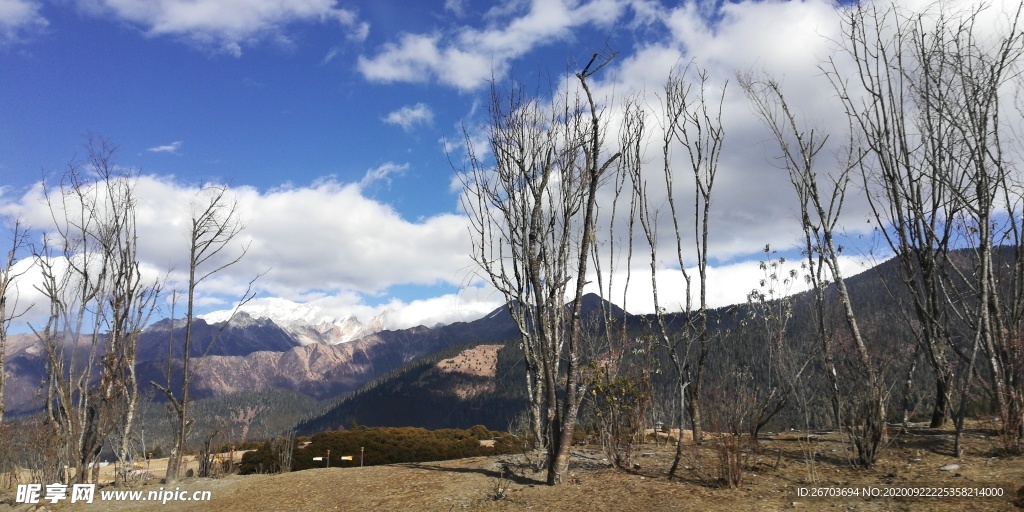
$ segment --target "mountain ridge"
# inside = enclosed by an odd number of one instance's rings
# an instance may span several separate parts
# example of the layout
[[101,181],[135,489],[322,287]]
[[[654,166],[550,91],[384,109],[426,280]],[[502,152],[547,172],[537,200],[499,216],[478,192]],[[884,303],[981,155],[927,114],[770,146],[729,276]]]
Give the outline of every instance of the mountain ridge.
[[385,329],[388,317],[394,312],[390,309],[386,309],[364,324],[354,315],[339,316],[328,312],[319,300],[305,303],[298,303],[280,298],[263,298],[254,303],[245,304],[234,310],[222,310],[196,316],[209,323],[235,322],[235,316],[244,315],[257,319],[270,320],[293,337],[301,346],[315,343],[336,344],[349,342]]
[[[417,326],[396,330],[380,329],[384,321],[380,315],[369,323],[371,331],[348,341],[336,343],[303,343],[294,332],[298,327],[293,324],[291,332],[268,318],[255,317],[244,310],[236,313],[228,322],[209,322],[203,317],[197,317],[193,323],[193,341],[190,350],[197,373],[191,389],[193,396],[199,398],[219,396],[236,392],[278,389],[299,391],[319,400],[355,390],[370,381],[418,358],[470,340],[504,339],[518,332],[503,305],[479,319],[434,327]],[[167,384],[169,366],[172,389],[180,387],[182,356],[184,352],[184,321],[165,319],[154,323],[142,333],[138,343],[137,381],[146,386],[151,382]],[[25,413],[39,410],[39,386],[45,379],[46,365],[45,354],[34,334],[13,335],[7,347],[9,380],[6,401],[11,413]]]

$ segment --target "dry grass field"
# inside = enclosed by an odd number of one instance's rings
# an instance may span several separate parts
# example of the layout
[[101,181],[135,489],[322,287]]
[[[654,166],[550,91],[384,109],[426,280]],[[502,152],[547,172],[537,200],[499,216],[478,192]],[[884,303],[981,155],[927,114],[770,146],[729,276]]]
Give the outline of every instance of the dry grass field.
[[[837,434],[805,435],[790,433],[769,436],[743,454],[743,480],[737,488],[724,487],[719,479],[718,451],[714,440],[687,448],[681,478],[671,482],[665,477],[673,456],[671,446],[648,444],[637,447],[636,467],[629,471],[612,469],[596,447],[576,447],[569,482],[556,488],[543,485],[544,473],[533,472],[529,455],[469,458],[460,460],[346,469],[318,469],[278,475],[235,476],[211,479],[187,479],[175,485],[185,492],[210,491],[210,502],[173,501],[164,505],[143,501],[101,501],[98,493],[94,504],[12,505],[14,495],[4,493],[0,510],[165,510],[170,511],[215,510],[246,512],[265,510],[323,511],[328,510],[536,510],[599,511],[698,510],[706,512],[744,510],[833,510],[854,511],[925,510],[931,512],[974,510],[1024,510],[1024,457],[994,457],[997,441],[985,428],[973,429],[966,439],[967,455],[959,460],[950,457],[951,431],[919,428],[895,437],[876,467],[865,471],[850,467]],[[997,488],[1003,496],[933,497],[800,496],[800,489],[882,493],[914,488],[933,493],[968,492],[972,490]],[[135,488],[146,492],[163,488],[157,481]],[[812,464],[805,455],[810,449],[818,452]],[[960,467],[952,470],[939,469],[953,464]]]

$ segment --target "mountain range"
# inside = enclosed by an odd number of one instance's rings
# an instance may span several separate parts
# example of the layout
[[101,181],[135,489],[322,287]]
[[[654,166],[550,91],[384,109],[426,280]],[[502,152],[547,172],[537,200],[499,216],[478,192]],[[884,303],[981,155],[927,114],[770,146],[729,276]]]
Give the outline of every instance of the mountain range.
[[279,298],[263,298],[260,302],[242,305],[237,312],[226,310],[209,313],[198,317],[211,324],[218,324],[231,320],[239,322],[242,314],[252,318],[269,320],[285,331],[300,345],[318,344],[334,344],[345,343],[384,330],[391,310],[385,310],[364,324],[354,315],[339,317],[328,312],[326,308],[317,301],[298,303]]
[[[191,390],[195,398],[222,396],[242,391],[283,390],[298,391],[317,399],[324,399],[358,389],[368,382],[421,357],[474,340],[486,341],[510,338],[518,332],[508,313],[502,307],[477,320],[433,327],[420,326],[397,330],[384,329],[386,312],[364,324],[353,317],[335,318],[322,315],[315,306],[311,308],[292,307],[277,310],[265,306],[240,310],[233,315],[213,314],[198,318],[193,323],[193,343],[190,351],[198,368]],[[7,410],[15,414],[38,410],[41,386],[45,381],[45,354],[34,334],[10,335],[7,350]],[[180,387],[180,364],[184,343],[184,321],[164,319],[148,327],[139,339],[137,369],[139,384],[148,387],[150,381],[165,385],[169,366],[173,387]]]
[[[354,318],[333,318],[289,307],[281,311],[245,309],[230,318],[211,315],[195,319],[192,354],[200,364],[192,389],[193,398],[217,401],[225,397],[246,395],[249,405],[232,405],[237,410],[260,406],[261,396],[285,396],[260,393],[299,393],[320,402],[301,414],[293,407],[288,413],[300,434],[338,428],[354,423],[373,426],[468,427],[478,424],[501,430],[509,428],[525,405],[523,356],[517,346],[519,332],[505,305],[476,320],[432,327],[420,326],[397,330],[379,329],[387,320],[381,316],[363,324]],[[747,305],[736,305],[709,312],[709,320],[718,332],[730,332],[728,346],[716,342],[709,357],[707,390],[710,399],[732,399],[716,394],[727,392],[730,373],[742,368],[756,380],[766,355],[763,339],[749,328]],[[882,281],[893,280],[895,270],[891,262],[847,280],[853,299],[870,338],[897,348],[911,347],[897,305],[901,299],[891,297]],[[8,411],[17,414],[40,409],[39,392],[46,373],[42,351],[32,335],[13,336],[8,347]],[[151,381],[164,384],[170,360],[172,387],[180,387],[180,363],[183,341],[183,322],[163,320],[146,329],[139,342],[138,379],[143,387]],[[806,292],[793,297],[793,317],[788,330],[794,340],[795,353],[814,353],[812,324],[806,319],[811,297]],[[652,324],[653,318],[629,314],[592,293],[584,297],[583,313],[586,318],[603,309],[626,321],[631,330]],[[662,368],[651,383],[656,388],[673,385],[667,379],[672,370],[661,353]],[[669,317],[669,324],[682,325],[680,313]],[[903,366],[894,364],[886,370],[899,373]],[[899,355],[910,362],[916,357],[909,353]],[[915,378],[926,379],[928,373],[919,371]],[[914,389],[927,389],[927,383],[918,383]],[[263,406],[264,414],[278,414]],[[824,384],[811,382],[814,389]]]

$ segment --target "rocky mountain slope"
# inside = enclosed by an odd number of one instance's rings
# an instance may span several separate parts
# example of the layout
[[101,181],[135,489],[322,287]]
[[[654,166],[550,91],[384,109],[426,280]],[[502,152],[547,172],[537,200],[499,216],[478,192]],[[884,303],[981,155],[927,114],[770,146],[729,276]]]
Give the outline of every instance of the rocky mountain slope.
[[[196,319],[193,325],[193,342],[190,351],[194,361],[200,361],[192,390],[197,398],[226,395],[237,392],[276,389],[298,391],[319,399],[358,389],[368,382],[412,361],[446,348],[477,340],[498,340],[514,336],[517,331],[507,312],[500,308],[480,319],[431,328],[422,326],[398,330],[384,330],[385,316],[379,316],[364,324],[352,317],[339,319],[317,315],[316,308],[285,308],[280,311],[265,309],[242,310],[229,319],[214,315]],[[39,388],[45,381],[45,354],[34,334],[11,335],[7,348],[7,405],[10,413],[28,412],[40,409]],[[180,386],[180,361],[184,351],[184,322],[164,319],[150,326],[141,336],[138,347],[138,381],[145,387],[149,382],[166,383],[169,365],[172,384]]]

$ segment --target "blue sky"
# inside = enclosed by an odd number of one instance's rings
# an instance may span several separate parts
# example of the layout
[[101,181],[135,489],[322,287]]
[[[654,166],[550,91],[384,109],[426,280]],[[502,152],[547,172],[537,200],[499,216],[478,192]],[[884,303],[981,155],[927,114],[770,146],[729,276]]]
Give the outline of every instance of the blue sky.
[[[0,155],[9,186],[24,187],[42,171],[58,172],[80,147],[83,133],[93,131],[120,145],[122,163],[185,181],[219,180],[267,189],[289,182],[301,186],[330,175],[344,182],[360,180],[367,170],[389,163],[409,164],[402,180],[392,180],[387,202],[411,218],[455,208],[446,178],[451,170],[440,149],[442,137],[458,139],[458,122],[470,117],[483,97],[486,75],[467,76],[457,87],[442,82],[428,70],[423,78],[381,78],[384,69],[363,72],[360,68],[409,35],[443,38],[468,26],[500,23],[500,18],[480,12],[489,8],[486,3],[465,2],[463,7],[436,2],[323,3],[322,11],[345,10],[358,20],[348,24],[314,14],[307,19],[256,22],[249,32],[233,39],[220,35],[207,24],[182,33],[158,34],[158,21],[136,21],[112,8],[93,12],[61,2],[24,2],[36,5],[46,28],[25,27],[15,41],[8,40],[0,65],[4,80],[0,104]],[[585,27],[584,33],[545,36],[536,48],[514,49],[523,55],[514,62],[493,58],[496,74],[514,66],[528,74],[564,72],[568,59],[588,56],[616,31],[613,23]],[[175,2],[156,2],[170,11]]]
[[[119,145],[118,163],[141,169],[144,210],[154,220],[142,245],[151,272],[182,267],[181,233],[169,229],[202,183],[229,184],[242,206],[253,251],[205,292],[205,310],[224,308],[249,276],[271,268],[260,284],[260,295],[300,302],[316,300],[341,315],[356,314],[362,319],[391,307],[394,327],[474,318],[502,302],[472,275],[466,226],[447,153],[461,158],[461,125],[480,137],[490,78],[531,83],[544,95],[595,52],[613,48],[619,55],[594,83],[610,111],[624,96],[640,94],[656,112],[657,93],[672,67],[693,60],[710,72],[716,88],[729,81],[724,105],[727,142],[713,221],[713,301],[716,306],[741,301],[759,278],[756,264],[766,243],[789,251],[796,244],[795,204],[783,174],[770,163],[768,137],[734,82],[736,71],[764,70],[781,79],[809,123],[841,129],[834,93],[817,67],[834,52],[839,26],[837,7],[823,0],[746,2],[663,2],[655,0],[546,0],[493,3],[471,0],[341,2],[334,0],[94,0],[82,1],[0,0],[0,205],[5,213],[44,223],[36,186],[43,175],[52,179],[83,153],[83,134],[92,131]],[[853,203],[849,225],[861,226],[864,210]],[[850,269],[863,268],[867,256],[849,257]],[[650,307],[640,297],[634,303],[640,311]]]
[[[212,45],[190,41],[188,36],[148,36],[146,26],[69,9],[67,4],[46,4],[38,12],[48,20],[47,28],[6,49],[1,66],[4,77],[0,146],[5,174],[28,174],[11,185],[25,186],[43,170],[57,173],[78,150],[86,130],[99,133],[120,145],[122,163],[185,181],[221,180],[268,189],[290,182],[302,186],[332,174],[342,181],[359,180],[367,170],[391,162],[424,162],[408,172],[411,178],[448,173],[447,164],[437,157],[439,125],[448,129],[469,110],[466,95],[425,84],[411,85],[369,83],[353,72],[354,60],[369,43],[349,42],[349,28],[326,21],[292,22],[279,27],[292,40],[286,43],[269,36],[243,46],[239,57]],[[414,217],[453,207],[444,180],[418,179],[416,188],[394,183],[393,204]],[[409,131],[381,121],[392,111],[429,99],[435,121],[410,127]],[[433,184],[440,185],[421,197],[405,199],[409,192]]]

